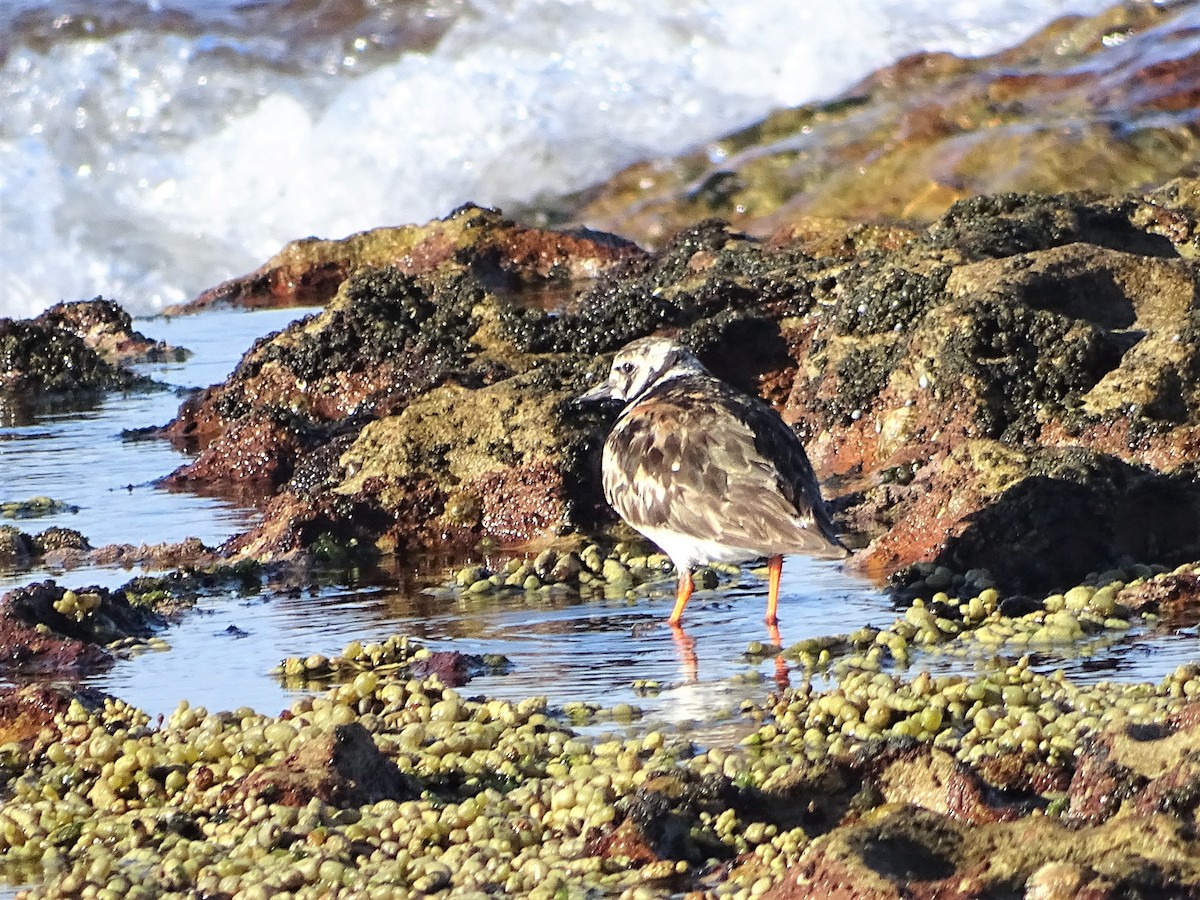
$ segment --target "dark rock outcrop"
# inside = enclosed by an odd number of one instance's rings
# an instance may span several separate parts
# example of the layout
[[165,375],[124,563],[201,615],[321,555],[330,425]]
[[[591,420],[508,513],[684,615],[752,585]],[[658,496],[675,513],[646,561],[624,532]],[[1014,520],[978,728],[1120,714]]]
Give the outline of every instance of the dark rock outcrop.
[[[1196,476],[1200,399],[1196,288],[1197,184],[1181,180],[1146,196],[1110,199],[1012,194],[962,201],[923,232],[877,231],[846,244],[839,223],[763,244],[711,221],[690,227],[653,255],[613,240],[536,232],[470,206],[423,228],[402,229],[406,246],[427,248],[407,264],[349,270],[326,310],[256,344],[229,379],[185,405],[167,434],[202,451],[168,482],[201,491],[240,487],[261,498],[266,520],[230,547],[259,557],[322,543],[349,551],[468,547],[484,536],[505,542],[554,539],[611,521],[597,490],[596,460],[608,420],[565,403],[604,369],[597,357],[646,332],[668,331],[690,344],[717,375],[774,403],[805,438],[818,474],[838,477],[832,504],[845,528],[858,534],[857,566],[882,578],[921,559],[962,570],[985,567],[1003,587],[1034,592],[1076,582],[1090,571],[1132,562],[1172,564],[1200,557],[1200,486]],[[360,234],[337,252],[347,259],[369,238]]]
[[165,620],[150,608],[132,606],[125,594],[98,587],[69,590],[48,581],[32,584],[8,592],[0,601],[0,646],[3,650],[0,669],[9,673],[82,672],[107,666],[114,659],[104,646],[126,638],[149,638],[166,624]]
[[39,409],[93,403],[109,391],[158,389],[162,386],[125,368],[132,363],[156,360],[185,358],[188,352],[156,342],[133,330],[131,317],[114,302],[97,297],[93,300],[56,304],[33,320],[0,319],[0,415],[20,422]]

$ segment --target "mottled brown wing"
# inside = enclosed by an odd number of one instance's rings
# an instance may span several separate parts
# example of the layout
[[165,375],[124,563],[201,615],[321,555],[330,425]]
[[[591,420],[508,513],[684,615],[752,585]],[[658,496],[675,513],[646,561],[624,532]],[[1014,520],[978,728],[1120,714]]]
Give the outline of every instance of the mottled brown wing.
[[[653,391],[646,399],[623,412],[605,446],[605,497],[630,525],[670,529],[694,537],[768,554],[797,552],[833,556],[843,556],[821,504],[813,475],[797,438],[767,406],[734,392],[716,379],[687,378]],[[816,515],[809,501],[809,489],[817,499]]]
[[739,395],[737,399],[742,419],[752,424],[758,450],[766,458],[774,462],[780,491],[799,515],[812,517],[819,532],[832,546],[827,555],[834,557],[849,555],[841,543],[821,495],[820,486],[800,440],[794,431],[766,404],[757,398]]

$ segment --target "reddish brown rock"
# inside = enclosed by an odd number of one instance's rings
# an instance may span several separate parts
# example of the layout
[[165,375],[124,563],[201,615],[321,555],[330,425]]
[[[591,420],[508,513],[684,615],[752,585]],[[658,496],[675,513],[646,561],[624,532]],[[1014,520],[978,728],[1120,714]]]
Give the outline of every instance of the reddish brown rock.
[[[1011,588],[1036,590],[1076,582],[1088,572],[1120,559],[1176,564],[1199,555],[1194,526],[1200,522],[1200,495],[1188,461],[1193,459],[1196,411],[1191,408],[1192,363],[1199,345],[1191,324],[1193,263],[1163,257],[1178,251],[1137,228],[1132,212],[1055,201],[1036,209],[1012,198],[990,198],[962,205],[888,262],[830,277],[830,312],[794,330],[788,344],[803,361],[787,403],[819,472],[845,474],[852,493],[842,502],[846,519],[877,539],[855,561],[864,571],[884,575],[915,559],[937,560],[954,568],[986,567]],[[979,219],[962,215],[970,205],[989,213]],[[1176,189],[1163,195],[1174,203],[1186,194]]]
[[569,495],[561,469],[548,459],[534,461],[518,469],[495,470],[482,475],[467,485],[466,491],[479,498],[480,510],[478,522],[484,532],[508,543],[527,541],[553,534],[555,527],[567,521],[567,506]]
[[0,744],[18,743],[30,744],[46,729],[53,729],[55,717],[67,710],[73,697],[68,692],[47,686],[35,685],[0,688]]
[[114,302],[96,296],[93,300],[59,303],[47,309],[34,321],[75,334],[90,348],[112,365],[128,365],[147,362],[182,361],[191,355],[186,349],[172,347],[161,341],[156,341],[133,329],[132,319],[127,312]]
[[1013,797],[1031,798],[1064,793],[1068,790],[1072,776],[1072,766],[1066,762],[1055,764],[1050,762],[1039,752],[1013,751],[1001,751],[998,755],[981,759],[972,769],[988,785]]
[[76,639],[39,631],[35,626],[11,617],[0,609],[0,651],[3,661],[1,669],[32,674],[86,672],[104,668],[112,663],[112,657],[102,648]]
[[387,497],[396,505],[391,509],[383,508],[376,496],[385,490],[381,484],[365,482],[361,494],[349,495],[325,492],[314,494],[285,491],[270,500],[263,509],[263,522],[249,531],[232,537],[224,546],[228,552],[260,560],[279,559],[311,547],[316,541],[331,542],[345,550],[377,548],[386,553],[413,551],[438,543],[446,550],[465,550],[474,539],[469,528],[450,529],[442,520],[448,497],[428,477],[415,476],[387,484]]
[[1010,820],[1018,817],[1023,811],[1020,807],[994,803],[989,796],[989,788],[979,775],[947,753],[927,746],[901,754],[876,777],[876,784],[885,801],[900,804],[910,804],[963,821],[977,824]]
[[625,866],[641,866],[660,861],[661,857],[643,828],[629,818],[588,843],[586,850],[588,855],[608,859]]
[[1123,811],[1141,816],[1165,813],[1191,819],[1200,807],[1194,788],[1200,775],[1200,703],[1182,705],[1167,722],[1160,724],[1135,724],[1121,720],[1092,739],[1080,758],[1069,789],[1070,801],[1069,814],[1073,818],[1092,823],[1105,821]]
[[201,570],[218,564],[222,559],[221,555],[195,538],[187,538],[182,541],[146,545],[113,544],[100,546],[86,556],[86,561],[96,565],[115,566],[143,565],[155,569],[165,569],[186,567]]
[[412,676],[422,678],[435,675],[445,687],[461,687],[475,677],[490,671],[504,671],[507,666],[507,661],[496,661],[490,664],[483,656],[452,651],[433,651],[412,661],[409,672]]
[[97,587],[69,591],[49,581],[29,585],[7,592],[0,601],[0,645],[3,649],[1,667],[13,671],[86,670],[111,663],[111,657],[102,647],[114,641],[129,637],[151,637],[166,621],[151,609],[133,607],[124,593]]
[[[486,210],[468,208],[421,228],[392,229],[319,245],[321,253],[341,253],[355,264],[327,311],[256,344],[229,380],[188,401],[165,433],[179,444],[201,454],[166,480],[170,486],[264,498],[279,493],[268,505],[263,526],[231,545],[244,552],[276,554],[298,550],[322,535],[363,547],[410,548],[446,540],[472,544],[482,528],[504,540],[534,539],[563,524],[568,497],[562,467],[554,459],[565,442],[556,434],[553,407],[568,395],[549,373],[536,372],[537,362],[515,352],[498,316],[525,286],[575,281],[640,251],[608,236],[540,231],[519,227]],[[298,249],[286,251],[298,266]]]
[[1200,496],[1192,479],[1131,466],[1113,457],[1084,450],[1020,452],[991,441],[968,440],[944,458],[933,457],[904,489],[889,486],[868,500],[868,509],[879,509],[879,518],[894,517],[892,527],[869,546],[855,563],[886,574],[915,559],[934,559],[960,571],[975,567],[988,568],[1011,589],[1037,591],[1077,583],[1108,560],[1151,560],[1173,565],[1200,554],[1190,529],[1199,509]]
[[1045,816],[1025,817],[1018,821],[971,826],[922,810],[903,806],[845,825],[813,841],[792,870],[763,896],[770,898],[837,898],[843,900],[977,900],[999,896],[1058,897],[1053,891],[1075,888],[1065,897],[1116,898],[1133,889],[1145,896],[1195,897],[1200,893],[1200,867],[1196,863],[1196,840],[1179,821],[1162,815],[1120,819],[1097,826],[1072,827]]
[[1123,588],[1118,595],[1118,601],[1132,610],[1156,612],[1167,620],[1174,627],[1190,627],[1200,622],[1200,574],[1192,571],[1167,575]]
[[380,752],[369,732],[360,723],[337,725],[328,737],[308,741],[278,765],[259,769],[246,776],[236,787],[237,795],[261,798],[269,802],[290,806],[304,806],[314,799],[337,807],[358,806],[386,800],[409,800],[419,795],[419,789],[397,769],[395,764]]
[[265,410],[252,410],[243,417],[233,422],[227,430],[206,446],[197,458],[174,472],[163,481],[164,486],[183,490],[193,485],[211,489],[218,486],[228,492],[236,491],[242,485],[254,493],[272,493],[290,478],[301,455],[311,445],[294,421]]
[[639,252],[634,244],[607,234],[582,230],[559,232],[522,227],[469,204],[445,218],[424,225],[374,229],[339,240],[308,238],[292,242],[256,271],[212,288],[174,312],[189,311],[222,303],[251,308],[320,305],[332,299],[348,276],[359,270],[393,267],[407,276],[426,274],[460,263],[455,257],[465,246],[473,249],[467,264],[476,268],[482,279],[527,282],[591,277],[610,264]]
[[[204,592],[258,586],[260,575],[257,565],[213,565],[210,554],[205,566],[195,564],[198,558],[188,545],[197,541],[151,548],[127,548],[135,553],[114,562],[193,564],[187,571],[177,571],[163,577],[137,576],[115,590],[99,587],[64,588],[52,581],[35,582],[6,592],[0,600],[0,671],[9,675],[54,674],[74,678],[108,666],[115,660],[109,651],[114,644],[151,638],[193,605],[197,596]],[[112,558],[103,555],[110,547],[87,553],[88,561],[101,566]]]

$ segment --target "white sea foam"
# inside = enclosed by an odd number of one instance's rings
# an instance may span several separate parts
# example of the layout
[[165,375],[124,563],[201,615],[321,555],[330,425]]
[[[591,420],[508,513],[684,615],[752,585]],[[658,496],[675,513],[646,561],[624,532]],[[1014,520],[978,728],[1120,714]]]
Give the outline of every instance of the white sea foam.
[[104,294],[143,314],[186,299],[220,279],[252,269],[288,240],[312,234],[334,237],[374,226],[428,220],[468,200],[500,207],[532,203],[587,186],[638,159],[677,152],[762,117],[772,109],[832,95],[881,65],[922,48],[976,55],[1010,45],[1064,12],[1095,12],[1102,0],[1043,0],[998,4],[980,0],[848,0],[839,4],[769,3],[762,0],[475,0],[429,54],[410,53],[367,74],[289,74],[214,48],[210,39],[138,31],[97,39],[63,41],[43,53],[17,46],[0,69],[0,315],[32,315],[55,301]]

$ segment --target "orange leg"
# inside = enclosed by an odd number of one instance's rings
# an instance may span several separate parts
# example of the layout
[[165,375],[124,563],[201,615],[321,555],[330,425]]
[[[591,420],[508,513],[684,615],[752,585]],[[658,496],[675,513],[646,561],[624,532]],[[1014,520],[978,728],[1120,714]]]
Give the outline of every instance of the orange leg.
[[679,573],[675,606],[668,620],[669,624],[677,626],[681,619],[683,611],[694,589],[692,574],[690,570],[683,570]]
[[780,632],[776,623],[770,623],[768,626],[768,634],[772,645],[779,650],[782,650],[782,641]]
[[789,686],[788,666],[782,655],[782,638],[776,623],[768,623],[768,632],[771,643],[778,651],[775,657],[775,680],[778,688],[782,691]]
[[765,620],[768,625],[777,625],[777,610],[783,559],[781,555],[771,556],[768,562],[769,579],[768,584],[768,600]]
[[672,625],[674,642],[676,646],[681,660],[685,683],[696,683],[698,679],[698,657],[695,651],[695,641],[683,631],[682,627],[678,625]]

